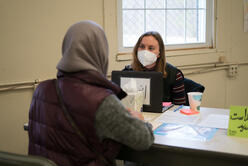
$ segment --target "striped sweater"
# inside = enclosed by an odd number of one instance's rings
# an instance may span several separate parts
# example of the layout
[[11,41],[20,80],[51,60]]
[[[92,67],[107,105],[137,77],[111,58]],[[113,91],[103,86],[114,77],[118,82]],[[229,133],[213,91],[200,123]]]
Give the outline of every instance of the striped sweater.
[[176,76],[176,80],[172,86],[172,92],[171,90],[172,95],[171,93],[172,102],[177,105],[185,104],[186,102],[185,86],[184,85],[184,78],[181,72],[179,71],[177,71]]

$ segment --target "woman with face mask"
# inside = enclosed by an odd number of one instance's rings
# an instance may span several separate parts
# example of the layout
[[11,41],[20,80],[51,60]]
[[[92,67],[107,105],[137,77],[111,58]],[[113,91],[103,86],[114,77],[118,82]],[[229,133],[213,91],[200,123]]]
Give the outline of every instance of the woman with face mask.
[[182,72],[178,69],[172,65],[166,62],[164,43],[159,33],[154,31],[150,31],[141,35],[133,49],[133,61],[131,65],[125,66],[124,70],[135,71],[155,71],[163,73],[163,88],[164,92],[163,99],[164,102],[171,102],[177,105],[186,104],[186,98],[184,84],[184,77]]

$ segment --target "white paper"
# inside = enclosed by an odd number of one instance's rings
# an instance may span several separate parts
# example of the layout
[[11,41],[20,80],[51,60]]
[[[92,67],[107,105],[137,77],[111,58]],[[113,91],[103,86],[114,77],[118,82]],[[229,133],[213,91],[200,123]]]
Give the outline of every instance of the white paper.
[[120,80],[120,86],[121,88],[126,87],[127,87],[129,86],[125,84],[134,84],[135,82],[137,90],[138,91],[144,91],[145,98],[144,100],[144,104],[149,105],[150,105],[150,80],[151,82],[150,78],[133,78],[125,77],[121,77]]
[[128,93],[128,94],[125,98],[124,97],[121,101],[126,108],[130,110],[135,111],[141,112],[141,109],[143,105],[144,101],[144,95],[143,91],[139,91],[135,93]]
[[228,127],[229,115],[215,114],[210,114],[205,117],[202,117],[201,114],[191,115],[185,115],[181,113],[180,112],[180,111],[175,112],[171,111],[167,111],[162,114],[155,120],[158,122],[168,123],[181,124],[187,124],[200,126],[205,127],[218,128],[227,129]]
[[193,115],[186,115],[179,112],[181,111],[175,111],[177,112],[171,111],[167,111],[163,113],[155,120],[157,121],[165,123],[169,123],[182,124],[196,124],[199,119],[200,119],[200,115],[199,114]]
[[211,114],[209,115],[198,124],[200,126],[207,127],[218,128],[227,129],[228,127],[228,125],[229,115],[213,114]]

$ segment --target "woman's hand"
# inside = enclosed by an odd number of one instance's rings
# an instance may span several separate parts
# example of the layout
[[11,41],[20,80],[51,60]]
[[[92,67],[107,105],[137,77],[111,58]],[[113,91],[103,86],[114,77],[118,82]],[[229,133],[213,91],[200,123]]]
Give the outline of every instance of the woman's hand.
[[132,116],[137,118],[141,120],[145,120],[144,119],[143,115],[139,112],[130,110],[131,109],[127,109]]

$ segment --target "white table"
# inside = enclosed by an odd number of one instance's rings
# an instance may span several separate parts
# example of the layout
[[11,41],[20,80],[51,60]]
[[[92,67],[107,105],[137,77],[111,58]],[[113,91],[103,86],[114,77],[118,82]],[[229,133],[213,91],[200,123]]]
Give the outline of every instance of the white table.
[[[215,166],[226,165],[224,166],[239,165],[244,165],[248,166],[248,138],[243,138],[227,136],[227,129],[218,129],[214,136],[211,140],[207,141],[184,140],[183,138],[169,138],[163,136],[155,135],[155,142],[149,150],[140,152],[132,150],[126,147],[122,150],[119,156],[120,159],[128,160],[132,161],[145,163],[147,165],[178,165],[199,165],[204,166],[206,165]],[[196,125],[209,115],[214,114],[225,115],[229,115],[229,110],[227,109],[207,108],[201,107],[200,119]],[[145,120],[151,122],[155,128],[162,123],[158,122],[158,118],[162,113],[151,113],[145,112],[144,114]],[[174,108],[167,110],[170,111]]]

